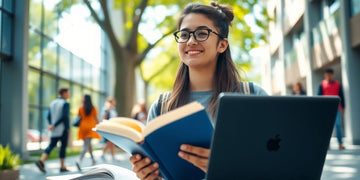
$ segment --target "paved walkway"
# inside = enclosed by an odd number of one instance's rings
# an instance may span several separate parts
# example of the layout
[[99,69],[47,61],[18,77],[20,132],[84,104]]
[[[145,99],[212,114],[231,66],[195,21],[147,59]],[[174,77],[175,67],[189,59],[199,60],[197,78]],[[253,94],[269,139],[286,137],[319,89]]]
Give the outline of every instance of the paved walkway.
[[[331,150],[329,150],[326,159],[321,179],[326,180],[360,180],[360,146],[346,145],[346,150],[338,151],[337,146],[336,139],[332,139],[331,144]],[[79,173],[75,165],[75,161],[77,160],[78,156],[75,156],[66,158],[66,165],[73,171],[59,174],[59,169],[60,167],[58,159],[54,160],[48,160],[45,164],[47,172],[46,175],[39,171],[35,164],[25,164],[20,167],[20,180],[45,180],[49,176],[54,176],[72,174]],[[94,155],[98,164],[113,164],[129,169],[132,167],[129,161],[129,155],[123,152],[117,153],[116,156],[116,161],[112,161],[110,155],[107,156],[105,161],[101,159],[101,151],[95,151]],[[91,166],[91,159],[87,153],[82,163],[82,167]]]

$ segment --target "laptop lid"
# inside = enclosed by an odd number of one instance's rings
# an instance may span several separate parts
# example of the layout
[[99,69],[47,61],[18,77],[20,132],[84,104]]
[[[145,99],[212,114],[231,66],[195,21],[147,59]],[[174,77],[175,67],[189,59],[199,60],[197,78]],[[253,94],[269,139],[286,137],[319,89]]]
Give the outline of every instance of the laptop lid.
[[246,96],[235,93],[222,93],[219,96],[216,118],[216,122],[214,134],[211,147],[211,151],[208,169],[206,177],[210,180],[217,179],[315,179],[320,179],[338,107],[340,99],[338,97],[320,96],[316,97],[302,96]]

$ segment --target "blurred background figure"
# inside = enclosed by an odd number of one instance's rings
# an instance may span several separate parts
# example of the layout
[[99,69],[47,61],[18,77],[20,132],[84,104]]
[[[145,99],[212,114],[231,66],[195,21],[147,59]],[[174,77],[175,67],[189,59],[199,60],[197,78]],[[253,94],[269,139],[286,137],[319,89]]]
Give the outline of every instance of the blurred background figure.
[[92,160],[92,164],[95,165],[96,163],[92,151],[92,147],[91,142],[92,138],[100,138],[101,136],[96,132],[91,129],[97,126],[95,125],[99,123],[97,115],[98,115],[97,109],[93,106],[90,95],[85,94],[83,97],[82,104],[79,109],[78,114],[81,118],[81,121],[79,127],[78,135],[78,139],[82,139],[84,142],[82,151],[79,158],[76,162],[76,165],[79,171],[81,171],[81,162],[86,152],[89,151]]
[[146,104],[145,100],[142,100],[137,103],[139,104],[134,105],[134,106],[132,110],[131,116],[132,118],[140,121],[144,124],[146,124],[147,120],[148,113],[147,111]]
[[293,89],[292,94],[295,95],[306,95],[306,93],[301,83],[302,82],[297,81],[299,82],[297,82],[294,84],[293,85]]
[[59,88],[58,92],[60,97],[59,97],[51,102],[49,112],[47,117],[49,125],[50,137],[51,137],[50,142],[48,146],[44,151],[41,156],[40,160],[35,162],[36,166],[44,173],[46,173],[45,165],[45,161],[53,149],[57,144],[59,140],[61,143],[59,154],[60,162],[60,172],[67,172],[70,170],[65,166],[66,148],[68,143],[69,131],[70,127],[69,126],[69,114],[70,104],[66,101],[70,96],[70,92],[68,88]]
[[[117,117],[118,115],[115,107],[116,105],[116,100],[112,97],[108,97],[105,102],[102,111],[101,116],[103,120],[108,120],[111,118]],[[104,146],[102,150],[102,154],[101,158],[105,161],[105,154],[107,150],[109,150],[112,157],[113,162],[114,161],[116,160],[115,157],[114,152],[115,154],[115,145],[110,141],[104,138],[105,145]]]
[[342,125],[341,118],[343,114],[344,116],[345,106],[345,101],[342,86],[340,82],[334,79],[334,70],[330,68],[325,70],[324,76],[324,80],[320,83],[318,90],[318,95],[329,96],[339,96],[341,100],[340,103],[336,117],[335,124],[336,130],[336,134],[339,146],[339,150],[341,150],[345,149],[342,139]]

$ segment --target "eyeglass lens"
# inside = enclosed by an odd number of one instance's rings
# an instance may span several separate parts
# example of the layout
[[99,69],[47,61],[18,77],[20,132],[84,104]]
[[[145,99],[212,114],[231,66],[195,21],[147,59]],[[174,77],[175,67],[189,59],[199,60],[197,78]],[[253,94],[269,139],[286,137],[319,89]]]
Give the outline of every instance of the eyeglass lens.
[[206,29],[199,29],[191,32],[187,31],[179,31],[176,36],[178,37],[178,42],[187,42],[190,38],[190,34],[192,33],[196,41],[204,41],[208,39],[210,31]]

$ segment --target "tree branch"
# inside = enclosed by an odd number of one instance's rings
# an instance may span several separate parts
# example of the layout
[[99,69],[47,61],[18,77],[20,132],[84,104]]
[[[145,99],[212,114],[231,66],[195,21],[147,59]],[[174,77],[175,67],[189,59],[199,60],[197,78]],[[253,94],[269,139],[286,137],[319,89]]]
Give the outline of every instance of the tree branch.
[[101,20],[100,19],[96,12],[95,11],[92,7],[89,1],[90,0],[84,0],[84,2],[90,11],[92,16],[102,29],[104,25],[104,22]]
[[145,82],[149,82],[154,78],[157,76],[167,68],[175,59],[176,58],[171,58],[166,64],[151,76],[146,80],[145,80],[142,70],[140,70],[142,78]]
[[103,10],[104,19],[105,20],[103,20],[106,25],[110,25],[111,27],[111,23],[110,21],[108,8],[106,2],[106,0],[99,0],[99,2],[101,6],[102,12]]
[[171,30],[167,33],[165,34],[154,43],[152,44],[149,43],[145,50],[140,54],[136,57],[136,60],[135,65],[137,66],[143,61],[146,56],[155,45],[156,47],[156,43],[157,44],[163,39],[174,32],[176,30],[174,29]]
[[[117,39],[117,38],[113,30],[112,25],[110,19],[108,8],[106,2],[106,0],[98,0],[100,4],[104,16],[104,20],[101,21],[95,12],[91,7],[89,0],[85,0],[85,2],[92,13],[92,15],[94,11],[95,17],[93,14],[93,16],[95,19],[99,19],[99,24],[101,28],[102,28],[110,42],[113,49],[113,51],[117,51],[120,55],[121,57],[122,51],[122,47]],[[120,57],[115,57],[118,58]]]
[[148,1],[149,0],[142,0],[139,6],[134,10],[133,23],[132,29],[131,29],[129,38],[126,44],[127,44],[128,49],[135,52],[137,50],[137,46],[138,28],[139,24],[141,20],[141,18],[147,5]]

